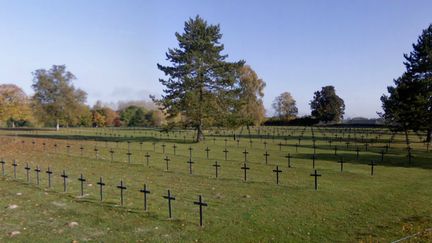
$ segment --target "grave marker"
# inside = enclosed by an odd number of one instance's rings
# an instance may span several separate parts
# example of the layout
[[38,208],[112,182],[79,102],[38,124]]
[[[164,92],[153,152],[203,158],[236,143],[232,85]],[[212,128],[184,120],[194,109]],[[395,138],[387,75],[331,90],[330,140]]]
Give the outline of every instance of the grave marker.
[[64,169],[63,172],[60,176],[63,178],[64,186],[64,192],[68,191],[67,190],[67,180],[68,176],[65,171]]
[[373,161],[372,160],[370,164],[367,164],[371,166],[371,176],[375,175],[374,174],[374,166],[375,166],[378,164]]
[[289,168],[291,168],[291,156],[289,152],[285,157],[286,158],[287,158],[288,169]]
[[150,193],[149,189],[148,191],[146,185],[145,183],[143,189],[140,189],[140,192],[144,194],[144,210],[147,211],[147,194],[151,194]]
[[312,174],[310,174],[310,176],[314,176],[315,177],[314,180],[314,187],[315,191],[317,190],[318,184],[317,178],[321,176],[321,174],[318,174],[316,169],[315,171],[314,169],[314,173]]
[[266,166],[268,163],[268,158],[270,155],[269,153],[268,155],[267,149],[266,151],[263,155],[265,156],[265,160]]
[[219,165],[217,160],[216,162],[215,160],[215,164],[212,165],[215,167],[215,177],[218,178],[218,171],[219,167],[221,167],[220,163]]
[[123,180],[121,180],[120,185],[119,185],[116,187],[120,189],[121,205],[122,207],[123,205],[124,198],[123,194],[123,191],[127,189],[128,188],[124,185]]
[[2,159],[1,158],[0,162],[2,165],[2,176],[6,175],[5,174],[4,164],[7,163]]
[[167,155],[164,160],[165,160],[166,164],[166,171],[169,171],[169,162],[170,160]]
[[27,183],[29,183],[29,170],[31,170],[31,169],[28,164],[27,162],[26,164],[26,168],[25,166],[26,173]]
[[276,181],[278,185],[279,183],[279,173],[280,173],[283,171],[279,169],[277,165],[276,167],[277,168],[272,171],[275,173],[276,173]]
[[100,191],[100,201],[104,200],[103,199],[103,186],[107,185],[103,182],[103,178],[101,176],[99,182],[95,183],[98,185],[99,185],[100,189],[99,187]]
[[245,162],[242,168],[241,166],[242,171],[243,169],[244,171],[244,181],[247,181],[247,170],[251,169],[248,167],[247,166]]
[[83,173],[82,175],[81,173],[80,178],[77,179],[80,181],[81,187],[81,198],[84,194],[84,182],[87,180],[83,177]]
[[48,170],[46,172],[48,176],[48,188],[51,188],[51,174],[53,174],[53,173],[48,165]]
[[17,164],[15,159],[14,159],[12,164],[14,173],[14,177],[16,180],[16,170]]
[[189,173],[192,174],[192,164],[194,163],[190,158],[187,162],[189,165]]
[[203,202],[202,200],[202,196],[200,195],[199,194],[199,198],[197,202],[194,202],[195,205],[199,205],[200,221],[200,226],[203,226],[203,205],[204,207],[208,206],[208,204]]
[[162,197],[168,200],[168,201],[169,218],[172,218],[172,212],[171,201],[176,199],[175,198],[175,197],[172,196],[170,192],[170,190],[168,190],[168,192],[167,196],[164,196]]
[[41,170],[37,164],[35,171],[34,169],[35,173],[36,171],[37,185],[39,185],[39,174],[41,171]]

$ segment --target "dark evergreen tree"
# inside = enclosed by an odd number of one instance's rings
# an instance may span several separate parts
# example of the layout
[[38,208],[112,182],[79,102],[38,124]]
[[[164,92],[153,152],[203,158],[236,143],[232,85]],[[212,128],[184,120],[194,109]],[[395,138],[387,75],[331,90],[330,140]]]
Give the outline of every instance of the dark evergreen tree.
[[224,49],[224,45],[219,42],[222,36],[219,25],[208,25],[206,21],[198,16],[193,19],[189,19],[185,24],[184,30],[184,34],[175,33],[179,44],[178,48],[169,49],[166,54],[167,60],[173,65],[169,66],[157,65],[158,67],[169,78],[158,80],[165,86],[164,93],[161,99],[152,98],[171,118],[181,113],[186,119],[186,125],[193,127],[197,130],[197,141],[203,140],[203,127],[218,123],[224,119],[228,119],[233,110],[233,106],[237,101],[236,97],[239,91],[238,84],[239,69],[243,66],[244,61],[232,62],[226,61],[227,55],[220,54]]
[[310,103],[311,111],[312,109],[311,115],[320,121],[327,123],[330,122],[340,122],[343,117],[344,113],[345,107],[344,101],[338,96],[336,94],[335,88],[332,86],[326,86],[322,87],[321,91],[315,91],[313,101],[312,99]]
[[386,119],[388,123],[392,124],[395,128],[405,131],[407,143],[409,147],[408,134],[408,129],[419,130],[423,130],[427,131],[426,141],[431,142],[432,124],[432,23],[427,29],[423,30],[422,35],[418,38],[417,43],[413,44],[413,51],[408,54],[404,54],[406,71],[401,78],[394,80],[395,87],[388,87],[389,96],[385,95],[381,96],[382,105],[384,112],[381,116]]

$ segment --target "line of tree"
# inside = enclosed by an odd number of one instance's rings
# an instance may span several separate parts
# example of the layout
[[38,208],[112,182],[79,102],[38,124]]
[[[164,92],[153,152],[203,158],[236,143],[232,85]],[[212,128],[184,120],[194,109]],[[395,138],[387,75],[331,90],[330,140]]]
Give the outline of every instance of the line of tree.
[[418,37],[417,42],[412,45],[413,49],[409,54],[404,54],[405,61],[404,63],[406,70],[400,77],[394,80],[394,86],[387,87],[388,95],[385,94],[381,97],[383,112],[378,114],[396,131],[405,131],[406,143],[409,150],[410,147],[408,137],[408,130],[421,131],[426,131],[426,142],[431,142],[432,134],[432,23],[429,27],[423,30],[421,35]]

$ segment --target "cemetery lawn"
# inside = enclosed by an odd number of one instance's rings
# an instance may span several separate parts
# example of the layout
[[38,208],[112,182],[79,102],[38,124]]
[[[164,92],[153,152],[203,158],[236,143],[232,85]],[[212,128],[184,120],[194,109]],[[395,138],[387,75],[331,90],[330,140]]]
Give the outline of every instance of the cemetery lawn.
[[[237,143],[229,133],[208,131],[206,142],[191,143],[192,131],[180,131],[168,134],[153,130],[94,129],[64,129],[59,132],[45,130],[33,131],[0,131],[0,158],[4,159],[5,176],[0,176],[0,242],[69,242],[74,241],[135,242],[389,242],[420,232],[411,242],[432,241],[432,197],[432,156],[417,134],[410,134],[413,151],[412,161],[409,165],[402,133],[395,135],[381,163],[381,153],[392,135],[388,130],[351,130],[314,128],[316,143],[316,169],[322,176],[318,178],[318,190],[315,191],[312,165],[313,145],[311,128],[299,127],[263,128],[260,134],[273,134],[261,138],[254,129],[251,145],[246,135]],[[199,227],[199,207],[193,203],[198,200],[199,194],[209,206],[203,208],[203,227]],[[173,219],[168,219],[168,202],[164,197],[169,189],[176,199],[172,203]],[[145,183],[150,191],[148,195],[148,212],[143,211],[143,195],[140,191]],[[120,191],[117,187],[122,179],[125,184],[124,205],[120,207]],[[245,148],[247,152],[247,182],[242,169]],[[106,185],[103,189],[103,200],[101,203],[98,182],[101,176]],[[61,175],[64,169],[68,176],[66,193]],[[36,165],[41,168],[39,186],[36,182]],[[189,147],[192,147],[192,176],[189,165]],[[215,178],[215,160],[220,164],[219,177]],[[50,188],[48,188],[48,167],[53,171]],[[276,164],[282,172],[279,176],[279,185],[276,185]],[[81,197],[80,173],[86,179]],[[341,173],[339,160],[342,155],[345,162]],[[378,162],[372,175],[370,161]],[[15,158],[17,163],[15,179],[12,163]],[[289,152],[291,157],[291,169],[285,157]],[[26,162],[31,169],[27,183]],[[334,134],[343,135],[343,140],[335,139]],[[169,171],[166,171],[166,155],[169,159]],[[225,161],[223,152],[225,148],[229,151]],[[146,152],[150,155],[148,167],[145,156]],[[267,166],[263,153],[269,154]],[[210,148],[208,160],[205,150]],[[358,160],[355,153],[358,146],[359,150]],[[128,163],[128,149],[132,160]],[[177,147],[175,156],[173,149],[174,143]],[[334,146],[338,147],[335,155]]]

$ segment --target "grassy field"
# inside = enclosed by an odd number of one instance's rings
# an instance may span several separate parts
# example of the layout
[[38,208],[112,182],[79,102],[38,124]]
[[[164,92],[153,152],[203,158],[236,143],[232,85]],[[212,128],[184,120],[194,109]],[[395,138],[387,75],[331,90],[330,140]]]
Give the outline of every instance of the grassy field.
[[[388,242],[421,232],[409,240],[413,242],[432,241],[432,234],[427,229],[432,228],[432,153],[422,141],[421,134],[410,133],[413,158],[409,161],[403,134],[394,134],[384,129],[362,129],[283,127],[254,129],[249,137],[246,132],[217,130],[208,131],[205,142],[192,143],[194,132],[180,131],[165,133],[150,129],[64,129],[58,132],[49,130],[4,130],[0,132],[0,156],[4,161],[5,175],[0,177],[0,203],[3,209],[0,215],[0,241],[45,242],[95,241],[114,242],[192,242]],[[200,194],[208,205],[203,209],[204,227],[199,227],[199,208],[194,203]],[[143,195],[140,191],[145,183],[151,192],[148,196],[148,211],[143,211]],[[167,189],[177,198],[172,203],[173,217],[168,219]],[[313,166],[314,140],[315,144],[315,168],[322,176],[318,178],[318,191],[314,190]],[[106,184],[101,202],[97,183],[101,176]],[[244,150],[247,150],[247,181],[243,181]],[[125,182],[124,205],[120,206],[120,181]],[[80,196],[81,191],[79,178],[81,174],[85,177],[84,196]],[[64,169],[68,176],[66,193],[61,175]],[[282,171],[277,185],[274,170],[277,165]],[[36,184],[36,166],[41,167],[40,184]],[[219,177],[215,179],[215,160],[220,164]],[[48,187],[48,166],[52,172],[50,189]],[[29,183],[26,174],[26,163],[31,167]],[[191,152],[193,163],[191,175],[188,161]],[[377,163],[372,177],[370,161]],[[340,158],[344,160],[344,171],[340,172]],[[291,168],[288,167],[287,154],[291,156]],[[12,161],[16,160],[16,179]],[[166,170],[166,156],[169,160],[169,170]],[[269,153],[267,165],[264,154]],[[150,155],[148,166],[145,154]],[[224,149],[229,151],[225,160]],[[207,159],[206,148],[210,150]]]

